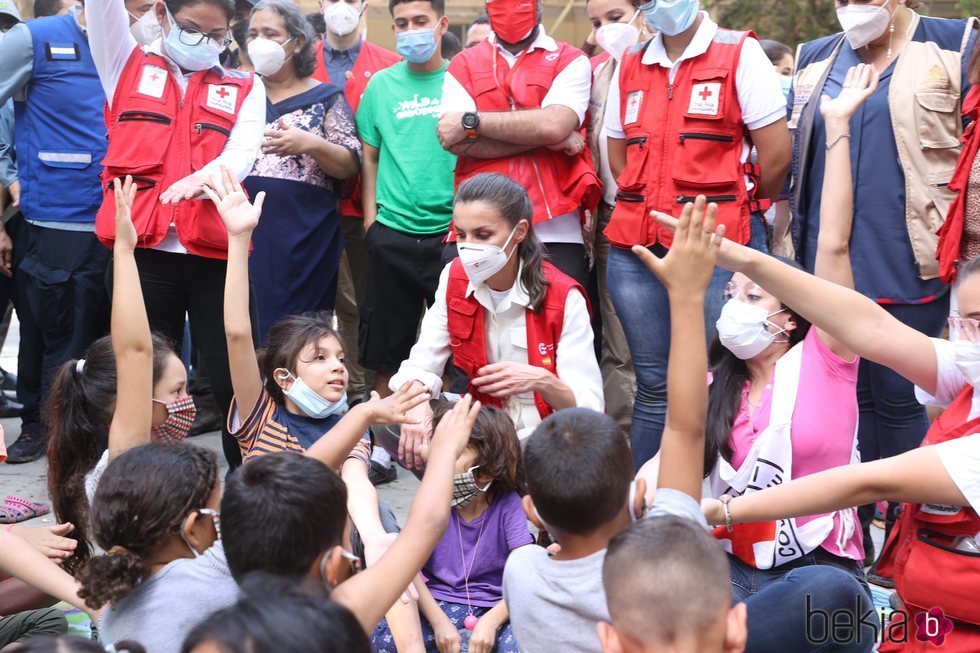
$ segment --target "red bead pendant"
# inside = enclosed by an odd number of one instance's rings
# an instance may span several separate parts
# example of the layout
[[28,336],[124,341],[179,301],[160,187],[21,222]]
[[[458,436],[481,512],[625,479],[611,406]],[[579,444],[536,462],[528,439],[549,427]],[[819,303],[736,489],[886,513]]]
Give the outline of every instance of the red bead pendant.
[[464,620],[464,626],[468,631],[473,631],[477,624],[479,620],[475,615],[469,614]]

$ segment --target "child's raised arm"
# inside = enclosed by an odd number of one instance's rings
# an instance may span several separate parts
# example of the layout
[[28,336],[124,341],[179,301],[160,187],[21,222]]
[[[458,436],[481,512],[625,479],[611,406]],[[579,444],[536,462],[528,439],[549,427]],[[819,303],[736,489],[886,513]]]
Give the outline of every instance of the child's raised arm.
[[715,231],[716,204],[707,205],[704,197],[699,195],[694,204],[685,204],[668,254],[660,260],[643,246],[634,246],[633,251],[668,289],[671,317],[671,337],[667,379],[669,401],[660,452],[660,465],[657,487],[677,489],[700,501],[703,477],[705,428],[708,397],[707,374],[707,354],[705,346],[704,301],[725,229],[721,226]]
[[111,317],[111,338],[117,373],[117,390],[115,407],[109,430],[108,449],[110,460],[129,449],[149,442],[152,422],[153,374],[153,345],[134,253],[137,243],[137,236],[130,212],[138,189],[131,177],[127,176],[123,184],[117,177],[113,182],[116,211],[116,236],[113,248],[113,283]]
[[[861,64],[849,69],[842,89],[837,98],[822,97],[820,109],[825,121],[827,145],[820,213],[820,225],[814,269],[815,275],[844,287],[853,288],[854,282],[849,249],[853,218],[853,194],[850,149],[850,121],[855,112],[876,89],[879,75],[871,65]],[[846,345],[818,326],[818,336],[837,356],[853,360],[854,353]]]
[[262,389],[262,381],[254,346],[249,311],[249,291],[248,260],[251,235],[257,225],[266,193],[261,192],[256,196],[254,204],[250,203],[237,178],[223,165],[221,179],[214,179],[204,191],[216,207],[228,232],[228,255],[224,299],[224,317],[230,374],[238,411],[243,418],[251,413],[259,399]]
[[353,612],[367,633],[371,633],[385,614],[420,570],[442,536],[448,524],[456,460],[465,448],[481,405],[467,395],[445,416],[436,429],[429,447],[425,473],[414,499],[404,528],[385,554],[372,566],[343,583],[334,590],[334,598]]

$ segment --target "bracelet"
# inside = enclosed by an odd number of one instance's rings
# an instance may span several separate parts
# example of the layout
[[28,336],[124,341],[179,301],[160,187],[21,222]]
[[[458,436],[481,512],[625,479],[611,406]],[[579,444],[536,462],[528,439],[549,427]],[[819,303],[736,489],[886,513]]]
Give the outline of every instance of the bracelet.
[[842,140],[846,139],[850,142],[850,134],[846,132],[839,135],[831,142],[826,145],[826,149],[827,151],[831,150],[834,146]]
[[733,525],[729,505],[733,497],[726,493],[721,496],[720,500],[722,504],[724,517],[725,527],[730,534],[733,530]]

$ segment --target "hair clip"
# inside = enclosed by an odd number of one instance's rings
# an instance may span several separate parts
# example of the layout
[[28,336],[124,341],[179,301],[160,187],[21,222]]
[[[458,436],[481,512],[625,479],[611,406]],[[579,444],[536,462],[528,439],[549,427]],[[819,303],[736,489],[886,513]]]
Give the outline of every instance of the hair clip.
[[81,374],[83,372],[86,362],[87,361],[83,358],[77,360],[77,362],[75,367],[76,373]]

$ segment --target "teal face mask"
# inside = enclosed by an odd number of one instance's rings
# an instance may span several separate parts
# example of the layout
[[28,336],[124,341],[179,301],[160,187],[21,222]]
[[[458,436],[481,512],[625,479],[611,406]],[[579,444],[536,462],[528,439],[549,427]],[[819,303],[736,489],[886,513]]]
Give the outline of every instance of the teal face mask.
[[646,23],[656,30],[668,36],[674,36],[683,32],[689,28],[697,17],[699,6],[698,0],[650,0],[641,6],[640,10],[643,14]]
[[288,374],[294,380],[289,390],[283,390],[284,395],[292,401],[308,417],[316,419],[322,419],[334,414],[346,407],[348,398],[346,392],[335,402],[329,402],[313,390],[300,378],[290,373]]
[[396,51],[408,62],[418,64],[427,63],[436,50],[436,43],[434,29],[420,29],[397,33]]

